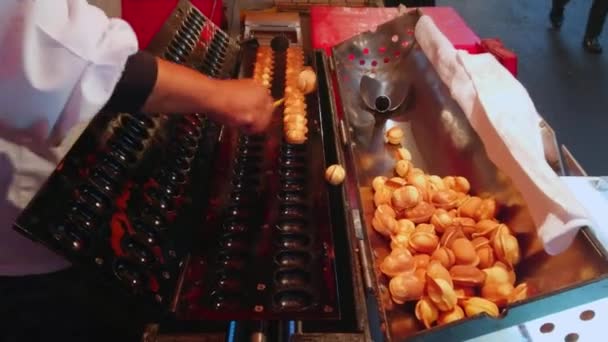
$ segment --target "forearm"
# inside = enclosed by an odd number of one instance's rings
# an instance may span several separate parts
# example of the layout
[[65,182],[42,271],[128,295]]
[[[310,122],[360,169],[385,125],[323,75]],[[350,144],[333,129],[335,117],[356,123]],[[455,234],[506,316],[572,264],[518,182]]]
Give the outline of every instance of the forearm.
[[218,80],[210,78],[192,69],[156,58],[144,52],[140,52],[135,56],[130,57],[124,72],[106,108],[110,111],[121,112],[136,112],[174,114],[202,113],[217,122],[243,129],[248,132],[259,132],[266,128],[270,120],[273,110],[272,98],[267,89],[251,80]]
[[217,113],[224,105],[226,95],[222,90],[223,86],[221,81],[212,79],[192,69],[168,62],[158,58],[157,61],[158,69],[156,82],[150,95],[144,105],[142,111],[150,113],[173,113],[177,114],[192,113]]
[[207,77],[192,69],[157,58],[146,52],[142,51],[129,58],[122,76],[105,108],[107,111],[124,112],[168,113],[177,114],[200,113],[215,113],[221,108],[224,96],[220,94],[223,83]]

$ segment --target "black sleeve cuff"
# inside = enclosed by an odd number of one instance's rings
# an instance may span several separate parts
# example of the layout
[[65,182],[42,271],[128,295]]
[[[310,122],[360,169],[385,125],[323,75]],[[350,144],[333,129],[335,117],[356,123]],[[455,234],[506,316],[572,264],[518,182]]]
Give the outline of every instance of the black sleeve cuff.
[[158,70],[157,60],[154,56],[144,51],[140,51],[129,57],[122,75],[113,92],[108,102],[104,107],[104,111],[136,113],[141,110],[152,91],[156,82]]

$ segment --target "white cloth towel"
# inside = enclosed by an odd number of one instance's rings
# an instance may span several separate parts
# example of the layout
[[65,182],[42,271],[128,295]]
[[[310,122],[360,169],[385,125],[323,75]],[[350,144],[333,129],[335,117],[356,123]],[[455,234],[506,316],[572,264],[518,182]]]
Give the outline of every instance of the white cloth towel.
[[18,276],[53,272],[70,266],[67,260],[12,229],[13,222],[64,156],[89,121],[107,102],[123,72],[128,57],[138,51],[137,38],[132,28],[123,20],[109,18],[99,9],[88,4],[86,0],[0,0],[0,276]]
[[450,90],[452,96],[461,107],[473,128],[481,139],[491,161],[512,180],[526,202],[546,252],[553,255],[564,251],[571,243],[580,228],[591,224],[585,209],[579,204],[545,160],[540,127],[541,118],[524,87],[490,54],[471,55],[464,51],[457,51],[435,25],[430,17],[424,15],[417,24],[415,34],[417,41],[444,83]]

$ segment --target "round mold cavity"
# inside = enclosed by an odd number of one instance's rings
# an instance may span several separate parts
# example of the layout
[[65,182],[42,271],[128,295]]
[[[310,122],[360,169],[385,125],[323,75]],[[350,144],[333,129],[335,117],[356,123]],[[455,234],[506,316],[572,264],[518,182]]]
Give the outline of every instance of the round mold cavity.
[[218,254],[217,259],[217,266],[222,270],[241,271],[246,267],[247,257],[244,253],[235,253],[223,251]]
[[280,309],[284,311],[298,311],[304,309],[312,304],[312,299],[311,295],[306,292],[302,291],[281,291],[275,295],[275,302]]
[[262,156],[257,154],[250,154],[246,155],[240,155],[235,158],[234,169],[239,169],[248,171],[259,172],[260,170],[260,165],[262,160]]
[[204,118],[203,116],[199,116],[197,114],[193,114],[189,115],[184,115],[182,121],[188,125],[201,129],[204,123]]
[[129,167],[136,162],[137,159],[135,155],[131,152],[124,149],[119,146],[116,147],[118,148],[111,149],[109,152],[110,157],[116,162],[124,166],[125,167]]
[[127,237],[123,239],[122,246],[123,249],[129,257],[141,264],[148,265],[155,261],[155,257],[153,252],[150,247],[138,241],[132,237]]
[[298,158],[282,156],[280,159],[281,166],[287,168],[306,168],[306,164],[303,159],[305,158]]
[[287,166],[284,162],[280,167],[280,171],[281,173],[284,177],[288,177],[288,175],[295,175],[295,177],[301,177],[306,175],[306,168],[303,163],[298,160],[293,160]]
[[255,177],[249,177],[247,178],[237,178],[233,179],[232,184],[232,191],[237,192],[255,192],[257,189],[260,183],[259,179]]
[[147,115],[143,114],[139,114],[141,115],[134,115],[133,117],[142,125],[147,128],[153,128],[155,127],[155,123],[154,120]]
[[263,143],[259,142],[249,141],[251,140],[246,140],[241,142],[240,142],[238,147],[237,148],[237,154],[242,155],[240,156],[253,155],[258,155],[262,154],[264,147]]
[[95,168],[91,174],[91,179],[90,177],[91,182],[97,186],[104,194],[112,194],[118,189],[118,185],[115,179],[113,178],[101,168]]
[[275,261],[282,267],[297,268],[304,268],[310,263],[311,257],[309,253],[304,251],[283,251],[278,253],[275,257]]
[[259,194],[253,191],[233,191],[231,194],[231,199],[235,206],[236,205],[248,205],[253,203],[254,202],[259,200]]
[[188,159],[192,159],[196,153],[196,149],[186,145],[180,144],[176,142],[173,142],[170,147],[170,149],[173,153],[174,154],[179,157],[184,157]]
[[233,172],[236,178],[250,178],[254,180],[257,176],[258,178],[260,171],[261,173],[261,169],[257,164],[251,164],[253,163],[248,164],[239,164],[235,165]]
[[145,139],[149,137],[149,133],[143,121],[138,120],[131,116],[126,115],[121,117],[120,122],[123,130],[131,132],[134,135],[142,139]]
[[266,136],[261,134],[257,134],[259,135],[244,135],[239,137],[239,138],[241,141],[245,141],[253,143],[261,143],[265,141],[266,141]]
[[130,150],[137,152],[144,150],[144,145],[140,137],[134,136],[127,131],[121,129],[121,130],[118,134],[114,135],[112,139],[117,141],[120,144],[124,146]]
[[307,247],[310,243],[310,239],[308,236],[301,234],[281,234],[277,239],[277,243],[281,248],[290,249],[303,249]]
[[68,214],[68,220],[74,225],[84,230],[89,231],[95,227],[94,222],[97,218],[94,212],[81,203],[74,203],[70,207]]
[[181,173],[184,173],[189,171],[191,167],[190,162],[185,158],[181,157],[177,157],[174,161],[174,166],[177,171]]
[[102,192],[91,185],[87,184],[79,187],[75,193],[75,197],[76,201],[83,204],[87,208],[96,213],[103,213],[109,208],[110,204],[110,199]]
[[145,191],[145,195],[149,204],[163,212],[170,212],[175,209],[173,204],[171,200],[167,197],[166,193],[163,189],[156,187],[150,187]]
[[201,133],[198,127],[192,125],[187,122],[181,122],[177,127],[177,134],[180,135],[185,135],[198,139],[201,137]]
[[242,298],[238,294],[232,293],[228,293],[224,291],[213,291],[210,296],[210,302],[211,308],[218,311],[222,311],[226,312],[239,310],[241,308]]
[[305,182],[301,181],[297,181],[289,179],[285,179],[283,183],[282,184],[282,189],[283,191],[296,192],[304,192],[306,187],[305,186]]
[[284,156],[297,155],[303,155],[306,149],[305,145],[299,144],[290,144],[286,143],[282,145],[281,150],[281,151]]
[[280,270],[275,273],[275,281],[277,285],[284,287],[296,287],[300,288],[306,286],[310,283],[310,273],[301,269],[286,269],[284,270]]
[[222,226],[224,232],[228,234],[243,234],[248,232],[250,228],[249,225],[243,222],[236,220],[229,220],[225,222],[224,222]]
[[229,260],[241,260],[245,263],[245,256],[241,254],[243,253],[248,249],[249,245],[249,241],[242,236],[234,235],[223,235],[218,241],[220,249],[227,253],[220,259]]
[[293,203],[298,203],[305,202],[306,200],[306,196],[304,193],[300,192],[289,191],[281,190],[279,193],[278,197],[282,202]]
[[286,219],[280,221],[277,225],[277,229],[284,233],[289,234],[303,234],[307,232],[307,226],[305,220],[291,219]]
[[186,183],[186,176],[179,172],[172,170],[167,169],[163,169],[160,173],[157,179],[161,184],[166,184],[181,185]]
[[54,238],[58,243],[71,250],[75,252],[80,252],[84,250],[88,247],[88,239],[86,235],[83,231],[78,229],[75,225],[71,224],[60,224],[58,225],[53,225],[49,226],[49,230]]
[[198,139],[192,136],[186,135],[178,135],[177,138],[178,143],[183,144],[189,148],[194,149],[198,148]]
[[126,170],[123,165],[110,155],[107,155],[103,157],[99,167],[102,170],[111,177],[115,179],[121,178],[125,174]]
[[238,205],[234,205],[227,208],[226,209],[226,214],[227,218],[238,219],[247,219],[251,217],[252,215],[250,207]]
[[158,208],[155,208],[149,205],[146,205],[141,212],[141,216],[134,221],[134,225],[137,230],[138,227],[143,231],[151,231],[156,232],[163,231],[167,229],[167,223],[165,219],[161,214]]
[[124,259],[118,259],[114,264],[114,273],[117,278],[124,284],[128,287],[135,289],[140,288],[145,284],[147,279],[143,273],[139,271],[137,267],[132,263]]
[[300,204],[283,204],[280,206],[280,210],[279,215],[283,217],[304,219],[306,217],[307,211],[307,206]]
[[302,169],[298,169],[288,168],[286,169],[282,169],[280,172],[282,179],[295,182],[299,182],[303,183],[306,179],[306,172]]
[[112,137],[107,143],[111,150],[120,152],[126,157],[123,159],[129,163],[133,163],[136,159],[135,155],[139,152],[135,147],[135,146],[116,137]]
[[231,292],[238,292],[242,290],[242,281],[240,277],[232,272],[222,272],[218,274],[218,275],[216,280],[214,284],[215,288],[220,291]]
[[305,149],[285,148],[284,147],[281,151],[281,157],[284,159],[290,158],[294,160],[295,161],[305,162],[306,160]]

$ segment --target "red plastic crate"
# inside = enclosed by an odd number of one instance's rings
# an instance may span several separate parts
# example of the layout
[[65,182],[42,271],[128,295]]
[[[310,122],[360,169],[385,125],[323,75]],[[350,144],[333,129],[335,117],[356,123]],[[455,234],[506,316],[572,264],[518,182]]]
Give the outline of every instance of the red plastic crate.
[[[165,22],[177,4],[179,0],[122,0],[122,17],[131,24],[138,38],[140,49],[146,48],[149,43]],[[202,13],[213,21],[217,25],[221,27],[223,19],[223,1],[219,0],[191,0],[192,4],[198,8]]]
[[488,52],[495,56],[500,63],[515,76],[517,76],[518,70],[518,58],[516,54],[512,51],[506,48],[503,44],[501,40],[496,38],[490,39],[483,39],[481,43],[481,47],[484,52]]
[[[323,48],[331,55],[331,47],[362,32],[369,30],[376,26],[392,19],[398,14],[398,8],[357,8],[326,6],[313,6],[311,10],[311,32],[313,48]],[[456,11],[450,7],[426,7],[421,10],[433,19],[438,27],[454,45],[458,49],[462,49],[474,53],[484,52],[480,45],[481,40],[469,27]]]

